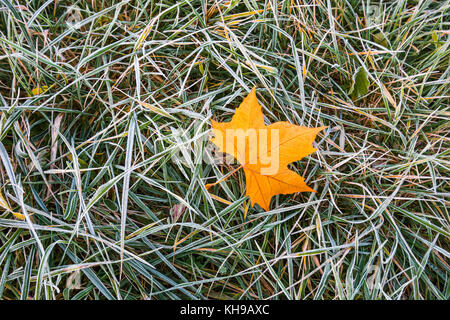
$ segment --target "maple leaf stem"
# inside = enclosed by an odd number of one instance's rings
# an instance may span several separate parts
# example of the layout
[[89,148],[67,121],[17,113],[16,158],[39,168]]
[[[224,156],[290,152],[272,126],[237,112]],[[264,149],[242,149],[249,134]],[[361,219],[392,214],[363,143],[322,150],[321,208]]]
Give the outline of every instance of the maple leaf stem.
[[209,188],[222,182],[226,180],[234,173],[240,169],[243,168],[243,165],[241,165],[235,169],[234,170],[230,172],[222,178],[217,181],[214,183],[209,184],[205,184],[205,188],[208,190]]

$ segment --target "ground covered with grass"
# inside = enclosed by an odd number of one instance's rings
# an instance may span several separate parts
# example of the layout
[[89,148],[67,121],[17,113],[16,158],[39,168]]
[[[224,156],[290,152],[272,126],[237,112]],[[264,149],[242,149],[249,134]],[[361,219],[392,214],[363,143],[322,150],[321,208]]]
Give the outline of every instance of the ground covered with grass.
[[[449,275],[449,35],[450,7],[448,1],[361,1],[301,0],[161,1],[147,0],[37,1],[1,0],[0,11],[0,299],[448,299],[450,294]],[[254,85],[268,123],[283,121],[311,127],[329,126],[316,137],[316,152],[291,166],[318,192],[274,196],[270,211],[250,207],[242,169],[208,190],[204,184],[216,182],[236,168],[209,148],[210,120],[229,121],[236,108]]]

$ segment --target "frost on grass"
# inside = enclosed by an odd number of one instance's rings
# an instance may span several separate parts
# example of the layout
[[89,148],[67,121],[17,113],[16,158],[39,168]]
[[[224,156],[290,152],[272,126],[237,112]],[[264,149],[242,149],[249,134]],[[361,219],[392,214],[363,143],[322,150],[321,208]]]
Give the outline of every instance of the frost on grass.
[[[65,1],[27,1],[0,9],[0,299],[267,299],[448,299],[449,257],[448,66],[448,5],[431,1],[384,1],[379,4],[349,1],[217,1],[205,6],[206,1],[79,1],[73,11]],[[282,121],[305,127],[329,126],[326,136],[316,139],[316,152],[288,166],[317,192],[274,196],[269,212],[250,206],[243,172],[209,148],[210,120],[230,122],[239,103],[255,85],[266,124]],[[222,181],[207,190],[204,185]],[[196,161],[204,155],[212,161]]]

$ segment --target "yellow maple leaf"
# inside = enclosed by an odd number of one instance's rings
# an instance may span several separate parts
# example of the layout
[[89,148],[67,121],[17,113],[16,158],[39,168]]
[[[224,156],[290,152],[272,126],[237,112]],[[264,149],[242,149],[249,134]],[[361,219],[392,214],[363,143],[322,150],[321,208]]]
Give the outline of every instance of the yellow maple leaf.
[[287,167],[289,163],[299,160],[317,150],[311,145],[318,133],[327,127],[310,128],[296,125],[286,122],[278,122],[265,126],[261,106],[257,101],[255,87],[250,93],[237,109],[230,122],[217,122],[212,120],[212,124],[214,136],[211,140],[218,147],[220,151],[231,155],[238,160],[244,170],[246,181],[246,194],[250,197],[251,205],[258,204],[265,210],[269,210],[271,198],[278,194],[289,194],[297,192],[316,192],[307,185],[302,177]]

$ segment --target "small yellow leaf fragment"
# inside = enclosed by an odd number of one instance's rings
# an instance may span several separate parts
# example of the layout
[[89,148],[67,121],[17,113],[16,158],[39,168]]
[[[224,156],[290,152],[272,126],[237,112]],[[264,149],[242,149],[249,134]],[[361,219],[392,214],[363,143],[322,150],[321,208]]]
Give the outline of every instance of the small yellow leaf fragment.
[[14,217],[20,220],[25,220],[25,216],[19,213],[12,211],[12,210],[3,196],[0,191],[0,207],[4,209],[5,211],[10,212],[12,213]]
[[35,88],[32,91],[32,95],[34,96],[39,95],[46,92],[48,90],[48,86],[39,86]]
[[0,194],[0,207],[6,210],[11,211],[11,209],[5,199],[1,193]]
[[15,212],[11,211],[14,217],[20,220],[25,220],[25,216],[22,214]]

